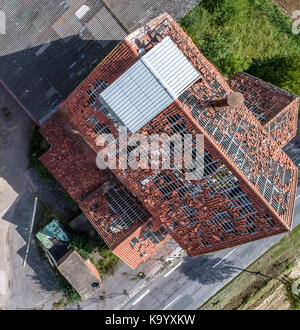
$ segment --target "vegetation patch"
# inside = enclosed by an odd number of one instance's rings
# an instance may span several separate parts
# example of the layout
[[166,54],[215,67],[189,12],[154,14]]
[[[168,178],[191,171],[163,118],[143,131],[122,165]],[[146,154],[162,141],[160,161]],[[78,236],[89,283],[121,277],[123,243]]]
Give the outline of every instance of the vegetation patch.
[[[72,235],[71,240],[70,246],[74,248],[85,260],[90,259],[93,264],[95,265],[99,272],[102,277],[113,274],[119,264],[120,260],[109,248],[99,235],[95,238],[91,238],[83,234],[77,234],[79,233]],[[91,255],[97,252],[102,256],[101,260],[97,260],[91,256]]]
[[[277,299],[278,305],[275,304],[271,307],[280,309],[281,303],[285,303],[282,297],[286,294],[289,304],[288,309],[299,309],[299,302],[300,296],[293,293],[291,289],[295,280],[289,277],[290,272],[299,265],[300,255],[300,225],[299,225],[277,243],[232,280],[204,304],[199,308],[205,310],[224,309],[228,310],[237,309],[252,309],[257,306],[265,300],[272,294],[272,304]],[[253,272],[260,272],[266,276],[255,274]],[[268,308],[269,303],[264,307]]]
[[200,49],[207,59],[217,66],[222,74],[229,77],[240,71],[246,71],[254,75],[300,96],[300,74],[299,70],[300,56],[300,37],[292,33],[292,22],[283,14],[272,0],[204,0],[178,22]]
[[69,304],[74,304],[77,302],[81,301],[81,297],[77,292],[63,276],[58,272],[59,276],[59,283],[64,295],[65,302],[65,306]]
[[31,136],[30,140],[29,151],[29,168],[33,168],[36,169],[40,176],[44,181],[55,181],[54,177],[52,175],[39,159],[39,158],[45,151],[49,149],[49,145],[42,136],[39,131],[39,127],[36,125],[34,125]]
[[[293,309],[299,310],[300,308],[300,294],[295,294],[293,291],[293,284],[299,281],[299,277],[298,279],[288,279],[286,283],[286,294],[292,308]],[[300,289],[299,284],[297,288],[299,291]]]

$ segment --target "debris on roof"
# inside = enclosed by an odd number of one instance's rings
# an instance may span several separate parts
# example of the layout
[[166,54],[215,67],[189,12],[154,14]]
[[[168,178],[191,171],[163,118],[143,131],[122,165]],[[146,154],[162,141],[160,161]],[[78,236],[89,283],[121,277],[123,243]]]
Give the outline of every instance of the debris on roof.
[[[65,130],[60,139],[62,145],[55,148],[56,138],[50,123],[45,134],[52,143],[61,165],[53,159],[54,151],[41,160],[74,196],[94,227],[116,254],[133,268],[153,254],[157,247],[162,245],[171,237],[192,256],[210,252],[283,232],[291,228],[297,179],[297,168],[280,147],[288,141],[282,136],[286,130],[281,123],[287,124],[293,135],[297,124],[296,117],[297,99],[289,94],[272,89],[268,84],[243,76],[236,76],[233,87],[227,83],[213,65],[208,61],[176,22],[166,12],[128,36],[89,76],[68,98],[61,106],[61,116],[64,115],[72,130]],[[95,154],[104,146],[97,146],[96,139],[102,132],[118,135],[118,127],[125,123],[130,131],[146,134],[204,134],[204,176],[192,182],[185,177],[185,170],[153,170],[113,169],[105,173],[99,170],[99,182],[92,187],[91,176],[87,173],[81,192],[80,179],[73,178],[63,160],[80,159],[72,170],[78,177],[85,176],[85,164],[92,169],[91,157],[75,155],[72,138],[67,139],[71,132],[85,142]],[[283,95],[274,107],[259,95],[252,100],[251,95],[257,95],[257,85],[269,95]],[[171,60],[178,63],[173,76],[169,75]],[[252,87],[243,88],[247,80]],[[181,75],[180,66],[186,74]],[[85,150],[84,155],[93,154]],[[68,175],[72,179],[67,182]],[[59,122],[52,123],[61,126]]]

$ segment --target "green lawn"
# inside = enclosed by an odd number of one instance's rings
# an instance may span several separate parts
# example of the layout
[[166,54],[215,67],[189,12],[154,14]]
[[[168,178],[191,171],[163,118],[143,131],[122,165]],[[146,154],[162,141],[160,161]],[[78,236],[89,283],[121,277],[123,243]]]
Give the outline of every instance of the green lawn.
[[223,75],[229,77],[242,70],[246,71],[288,90],[293,93],[300,95],[300,36],[292,33],[292,22],[284,16],[272,0],[204,0],[180,20],[180,24],[207,58],[216,65]]

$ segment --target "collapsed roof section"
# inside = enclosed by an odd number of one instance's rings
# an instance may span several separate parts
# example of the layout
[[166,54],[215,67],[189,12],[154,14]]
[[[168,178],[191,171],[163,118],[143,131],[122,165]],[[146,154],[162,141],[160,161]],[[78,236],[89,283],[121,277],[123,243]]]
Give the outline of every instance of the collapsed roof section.
[[[169,239],[169,235],[164,230],[162,224],[148,213],[137,198],[132,195],[119,181],[110,170],[99,170],[96,165],[96,154],[73,129],[66,117],[59,112],[41,128],[41,132],[48,141],[52,144],[50,149],[39,158],[57,180],[77,203],[100,235],[111,249],[125,262],[131,267],[134,268],[144,261]],[[155,231],[161,233],[156,240]]]
[[[113,170],[122,182],[138,198],[159,224],[166,224],[172,236],[192,255],[205,253],[282,232],[291,227],[297,177],[297,169],[268,131],[273,133],[272,129],[262,125],[248,106],[245,94],[246,104],[235,108],[225,106],[220,108],[215,107],[216,102],[226,99],[233,91],[215,68],[201,53],[176,22],[167,14],[163,14],[129,36],[116,48],[70,96],[61,106],[62,112],[70,121],[75,133],[84,138],[94,151],[102,150],[96,143],[97,136],[103,132],[117,135],[117,127],[125,122],[134,131],[145,133],[163,132],[165,128],[183,133],[188,131],[203,134],[205,138],[207,177],[197,182],[187,182],[182,179],[182,173],[158,173],[154,171]],[[140,88],[141,78],[146,66],[141,62],[161,46],[171,41],[189,63],[188,67],[192,66],[191,75],[178,94],[178,98],[160,111],[162,104],[150,115],[148,123],[144,124],[141,107],[150,97],[145,94],[145,99],[140,98],[145,88]],[[121,189],[110,182],[99,187],[94,195],[86,200],[91,202],[82,209],[87,213],[92,212],[88,217],[100,234],[108,240],[113,231],[123,230],[131,220],[125,217],[124,223],[115,225],[114,221],[120,216],[124,216],[121,211],[108,212],[111,206],[100,207],[105,215],[89,209],[94,204],[93,197],[100,201],[104,196],[110,205],[114,203],[114,194],[118,192],[120,198],[127,199]],[[147,63],[150,75],[155,77],[153,85],[164,98],[167,92],[173,99],[178,93],[171,88],[167,79],[157,80],[164,74],[155,72],[157,65]],[[139,101],[132,107],[133,87],[125,88],[128,81],[139,88],[136,95]],[[121,104],[114,102],[115,93],[119,93]],[[296,119],[294,115],[288,123],[294,128]],[[147,214],[143,226],[152,218]],[[294,110],[298,101],[294,99],[292,102]],[[149,185],[141,186],[145,178]],[[134,114],[139,115],[135,124]],[[135,206],[131,206],[131,212],[135,212]],[[135,247],[136,237],[131,244]],[[165,86],[164,93],[159,86]],[[130,91],[130,98],[125,94]],[[171,101],[165,98],[166,104]],[[158,65],[164,66],[164,61]],[[140,257],[145,255],[141,252]]]

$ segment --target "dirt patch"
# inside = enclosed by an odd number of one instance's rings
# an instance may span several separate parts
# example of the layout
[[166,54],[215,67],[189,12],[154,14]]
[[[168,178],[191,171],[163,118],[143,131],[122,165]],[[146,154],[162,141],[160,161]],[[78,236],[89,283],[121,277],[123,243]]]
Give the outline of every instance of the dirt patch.
[[[263,287],[253,296],[251,300],[240,309],[253,310],[288,310],[292,308],[286,294],[286,289],[283,283],[274,280],[269,282]],[[292,270],[287,272],[288,278],[298,278],[300,273],[300,266],[299,261],[293,268]]]
[[274,0],[275,3],[277,3],[282,12],[287,16],[289,16],[291,19],[293,11],[298,10],[300,10],[300,0]]

